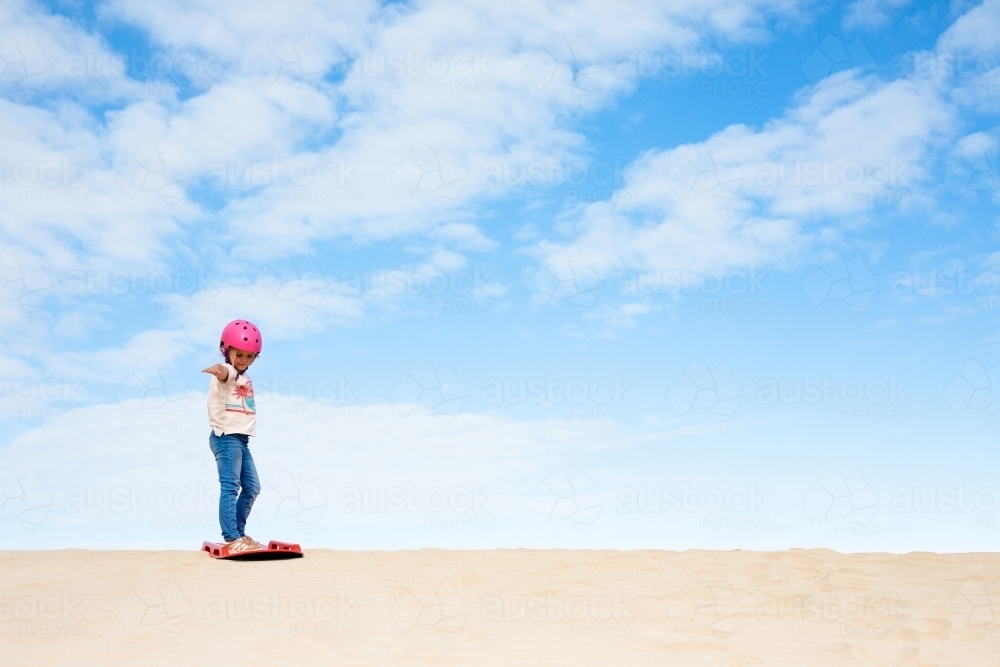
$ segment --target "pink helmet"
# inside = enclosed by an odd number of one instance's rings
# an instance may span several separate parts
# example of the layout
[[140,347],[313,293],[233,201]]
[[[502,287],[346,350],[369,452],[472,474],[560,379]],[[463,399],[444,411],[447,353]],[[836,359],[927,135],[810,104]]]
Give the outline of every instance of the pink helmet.
[[260,353],[262,346],[261,334],[254,324],[246,320],[237,319],[226,325],[221,335],[220,345],[224,355],[230,346],[253,353]]

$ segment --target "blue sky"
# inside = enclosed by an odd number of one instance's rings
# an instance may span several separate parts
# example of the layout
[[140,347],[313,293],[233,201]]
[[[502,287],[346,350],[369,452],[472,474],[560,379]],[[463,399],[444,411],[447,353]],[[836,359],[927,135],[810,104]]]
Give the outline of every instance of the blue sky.
[[0,548],[186,548],[217,536],[215,467],[207,445],[204,366],[215,362],[217,333],[231,318],[250,318],[263,330],[265,352],[251,370],[259,400],[259,431],[251,446],[264,486],[248,530],[258,538],[282,537],[334,548],[516,547],[783,549],[820,546],[846,551],[993,551],[999,539],[997,326],[1000,292],[998,143],[1000,3],[886,1],[633,3],[615,11],[596,1],[538,4],[304,3],[275,12],[268,3],[66,2],[11,2],[1,10],[0,155],[0,423]]

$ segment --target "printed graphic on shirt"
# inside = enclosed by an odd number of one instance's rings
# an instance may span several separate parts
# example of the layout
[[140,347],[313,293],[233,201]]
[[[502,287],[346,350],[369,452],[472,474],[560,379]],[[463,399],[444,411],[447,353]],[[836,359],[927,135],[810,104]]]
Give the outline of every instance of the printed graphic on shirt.
[[230,402],[226,402],[226,411],[231,412],[237,412],[245,414],[255,414],[255,407],[254,394],[252,382],[248,379],[245,384],[234,386],[230,398]]

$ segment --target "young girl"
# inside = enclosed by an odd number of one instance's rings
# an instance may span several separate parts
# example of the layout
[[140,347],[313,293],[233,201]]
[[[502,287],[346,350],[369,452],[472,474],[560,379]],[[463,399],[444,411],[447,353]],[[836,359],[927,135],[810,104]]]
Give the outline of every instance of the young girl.
[[235,320],[226,325],[221,335],[220,350],[227,363],[218,363],[202,371],[212,375],[208,395],[208,407],[209,421],[212,431],[209,438],[210,447],[216,459],[220,483],[219,519],[225,546],[232,552],[261,549],[263,545],[244,534],[245,525],[255,499],[260,491],[260,484],[248,444],[249,437],[255,435],[255,407],[253,385],[245,373],[260,353],[262,346],[260,333],[256,326],[245,320]]

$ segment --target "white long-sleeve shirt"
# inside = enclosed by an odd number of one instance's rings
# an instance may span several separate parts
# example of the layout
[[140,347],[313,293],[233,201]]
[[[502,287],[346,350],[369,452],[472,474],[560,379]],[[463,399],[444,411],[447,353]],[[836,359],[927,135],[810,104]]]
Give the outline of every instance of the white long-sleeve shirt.
[[220,381],[213,374],[210,378],[207,404],[210,426],[217,437],[226,434],[244,434],[255,437],[256,411],[252,381],[245,374],[239,374],[231,364],[223,363],[229,373],[227,381]]

